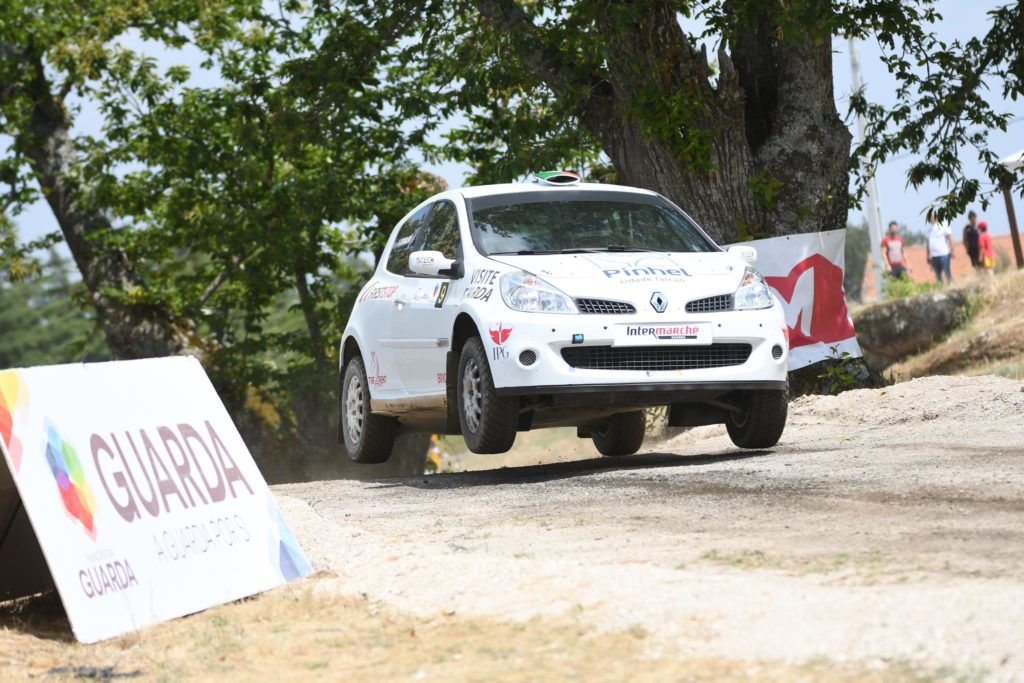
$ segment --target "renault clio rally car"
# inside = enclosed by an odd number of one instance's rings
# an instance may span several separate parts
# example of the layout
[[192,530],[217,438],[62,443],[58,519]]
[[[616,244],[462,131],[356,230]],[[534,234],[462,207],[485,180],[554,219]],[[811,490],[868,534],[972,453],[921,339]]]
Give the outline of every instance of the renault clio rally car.
[[754,267],[756,250],[740,246],[723,251],[682,210],[655,192],[621,186],[581,183],[575,173],[540,173],[534,183],[480,186],[441,192],[415,208],[395,227],[373,276],[359,294],[340,345],[339,440],[352,460],[362,463],[385,462],[400,431],[461,434],[473,453],[500,453],[511,449],[518,431],[572,425],[604,455],[629,455],[640,449],[645,433],[645,407],[668,405],[670,426],[725,424],[733,442],[744,449],[775,446],[784,429],[787,412],[787,330],[782,308]]

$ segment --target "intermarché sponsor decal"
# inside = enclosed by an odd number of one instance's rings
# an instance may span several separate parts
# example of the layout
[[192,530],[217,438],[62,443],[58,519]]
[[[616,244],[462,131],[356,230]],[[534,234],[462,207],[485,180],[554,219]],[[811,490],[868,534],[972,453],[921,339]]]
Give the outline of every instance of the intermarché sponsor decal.
[[626,327],[626,336],[654,337],[660,340],[697,339],[700,332],[700,325],[681,324],[679,325],[630,325]]

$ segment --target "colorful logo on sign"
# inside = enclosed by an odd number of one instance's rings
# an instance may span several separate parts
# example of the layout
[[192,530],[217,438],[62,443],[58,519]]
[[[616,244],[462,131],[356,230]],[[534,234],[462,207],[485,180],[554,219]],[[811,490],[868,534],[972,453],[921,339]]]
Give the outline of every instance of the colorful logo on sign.
[[311,568],[297,541],[288,526],[283,516],[271,497],[268,496],[268,503],[270,518],[276,522],[277,535],[270,538],[272,559],[276,556],[277,568],[282,578],[287,581],[306,576],[311,573]]
[[[843,270],[821,254],[813,254],[795,265],[787,276],[765,277],[768,285],[773,288],[786,303],[786,313],[789,343],[791,348],[817,343],[831,344],[856,336],[848,314],[843,286]],[[795,319],[791,318],[795,311]],[[807,290],[810,285],[809,297]]]
[[10,457],[15,475],[19,471],[23,453],[23,445],[14,431],[15,420],[19,413],[26,411],[29,403],[27,391],[18,374],[14,371],[0,372],[0,437],[3,441],[4,446]]
[[489,329],[489,333],[492,340],[496,345],[503,345],[509,338],[513,328],[504,328],[500,322],[496,329]]
[[92,490],[85,479],[78,457],[70,443],[64,440],[53,425],[48,420],[45,425],[47,434],[46,449],[46,457],[52,474],[57,484],[62,501],[68,514],[82,525],[87,535],[94,540],[96,539],[95,515],[95,501]]

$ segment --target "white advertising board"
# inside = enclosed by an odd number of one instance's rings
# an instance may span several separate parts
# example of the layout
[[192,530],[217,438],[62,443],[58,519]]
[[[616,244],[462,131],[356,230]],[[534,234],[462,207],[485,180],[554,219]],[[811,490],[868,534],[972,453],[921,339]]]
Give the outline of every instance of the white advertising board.
[[754,246],[758,253],[757,268],[782,304],[785,310],[791,351],[788,369],[795,370],[845,352],[854,358],[862,355],[847,308],[843,283],[845,263],[845,229],[794,235],[744,242],[743,246]]
[[309,564],[286,524],[248,450],[198,360],[176,357],[148,360],[41,367],[0,372],[0,448],[78,641],[90,643],[266,590],[310,573]]

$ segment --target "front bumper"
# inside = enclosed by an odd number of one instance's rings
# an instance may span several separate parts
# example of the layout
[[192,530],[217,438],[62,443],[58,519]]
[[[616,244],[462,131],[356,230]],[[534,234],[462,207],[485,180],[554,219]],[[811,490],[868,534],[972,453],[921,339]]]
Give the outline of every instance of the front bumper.
[[[517,313],[509,311],[501,321],[490,326],[491,334],[485,337],[493,379],[499,395],[520,395],[660,392],[674,394],[690,390],[716,392],[745,389],[780,389],[785,387],[789,352],[784,315],[777,301],[771,308],[754,311],[736,311],[662,316],[648,314],[620,315],[562,315]],[[713,344],[734,343],[750,344],[750,356],[742,364],[692,369],[652,370],[594,369],[570,366],[562,355],[562,348],[614,345],[616,324],[710,323]],[[702,348],[654,341],[645,343],[646,347],[671,348]],[[773,357],[773,346],[783,350],[778,358]],[[498,338],[506,337],[504,344],[495,343]],[[532,356],[537,360],[525,364]]]

